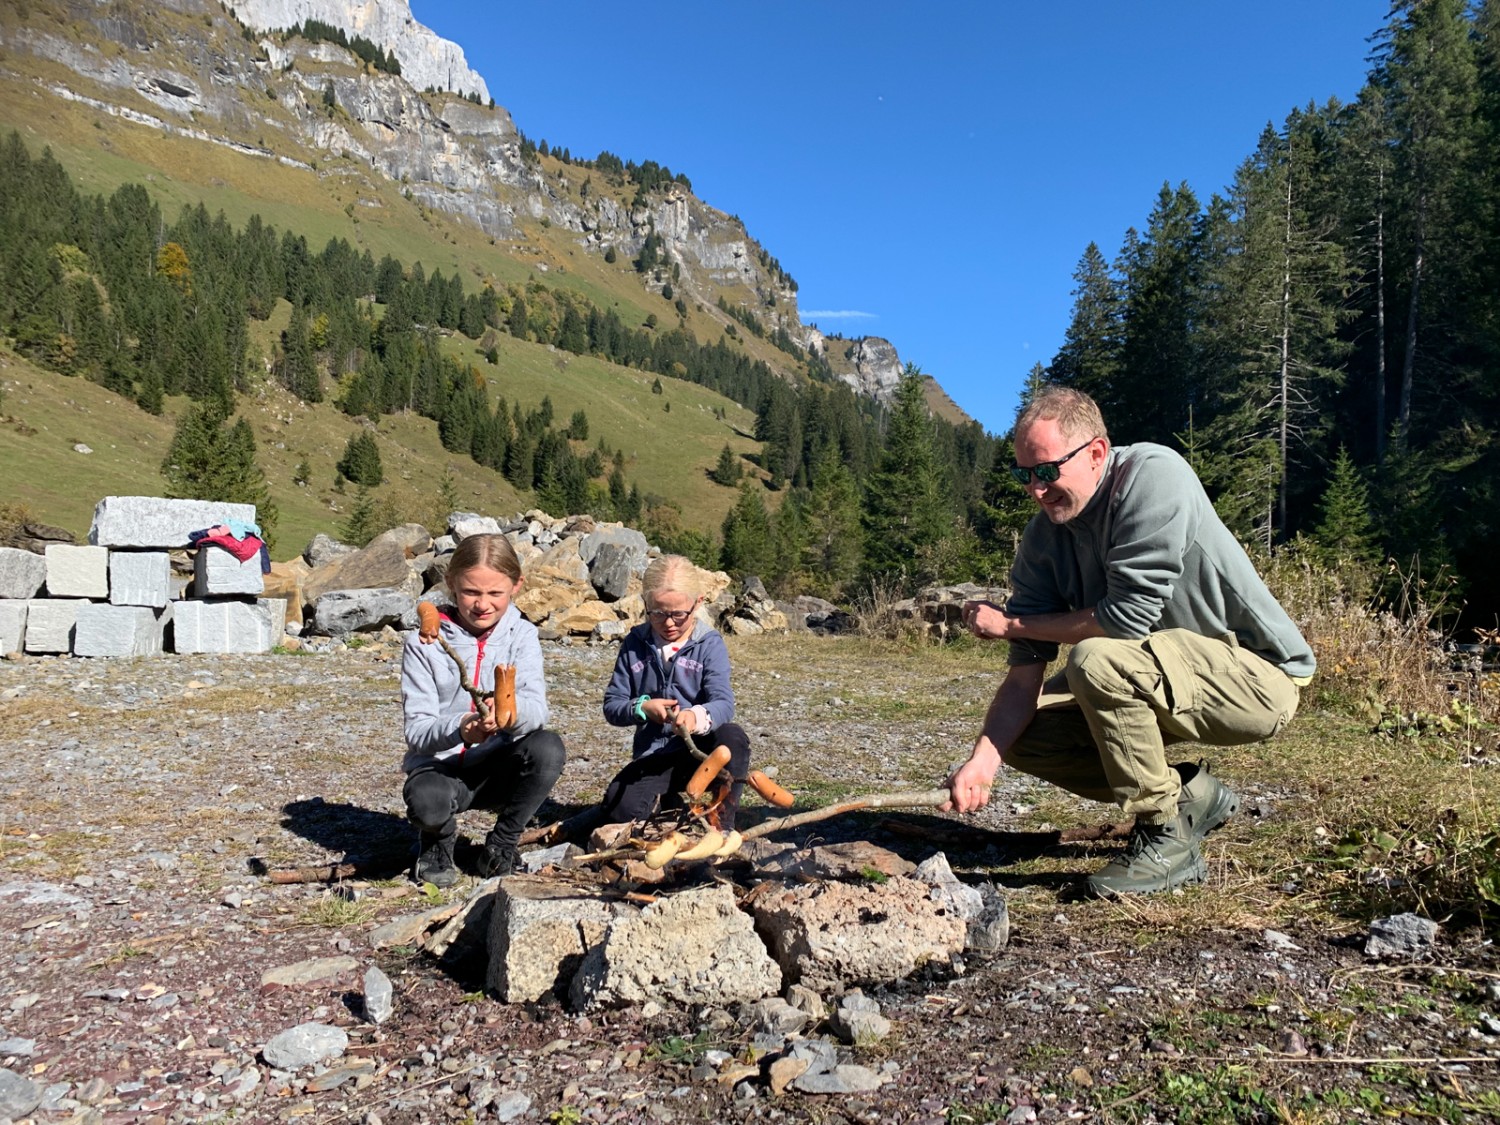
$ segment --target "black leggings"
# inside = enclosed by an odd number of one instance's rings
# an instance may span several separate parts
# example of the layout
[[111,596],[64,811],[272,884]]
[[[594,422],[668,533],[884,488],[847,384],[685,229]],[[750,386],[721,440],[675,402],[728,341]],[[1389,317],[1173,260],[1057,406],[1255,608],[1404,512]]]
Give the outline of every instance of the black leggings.
[[[618,773],[607,786],[601,805],[603,817],[598,823],[616,823],[643,819],[659,808],[668,809],[682,807],[681,794],[700,762],[679,736],[662,750],[633,760]],[[729,794],[720,808],[719,823],[726,831],[733,828],[750,760],[749,738],[745,731],[736,723],[726,723],[705,734],[690,736],[695,746],[705,754],[722,744],[731,751],[729,771],[733,779]]]
[[459,759],[435,761],[408,774],[403,791],[408,818],[423,834],[445,838],[457,833],[456,815],[470,808],[492,809],[498,814],[489,842],[513,847],[525,826],[549,794],[564,765],[566,753],[560,736],[542,728],[487,754],[477,765],[465,769]]

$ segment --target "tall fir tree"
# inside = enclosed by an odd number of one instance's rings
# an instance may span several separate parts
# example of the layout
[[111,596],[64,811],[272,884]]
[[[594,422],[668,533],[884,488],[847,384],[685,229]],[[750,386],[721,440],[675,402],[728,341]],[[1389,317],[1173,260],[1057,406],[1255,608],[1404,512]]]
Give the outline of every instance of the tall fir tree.
[[864,509],[866,571],[909,587],[916,579],[919,550],[938,541],[949,532],[955,515],[934,454],[933,424],[925,400],[925,375],[909,362],[898,387],[888,423],[885,448],[879,466],[867,482]]

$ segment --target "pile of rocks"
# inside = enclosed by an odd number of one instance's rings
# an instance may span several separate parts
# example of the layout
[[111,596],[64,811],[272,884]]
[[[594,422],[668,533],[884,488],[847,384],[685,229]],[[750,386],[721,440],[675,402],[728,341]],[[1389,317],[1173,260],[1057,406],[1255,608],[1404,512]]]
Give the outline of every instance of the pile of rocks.
[[242,562],[223,548],[210,546],[194,549],[190,596],[180,599],[169,552],[191,546],[191,533],[235,521],[253,525],[256,513],[253,505],[143,497],[107,497],[97,504],[87,545],[48,542],[41,553],[10,547],[0,548],[0,651],[87,656],[144,656],[170,651],[182,653],[266,652],[280,639],[284,606],[259,596],[263,591],[259,556]]

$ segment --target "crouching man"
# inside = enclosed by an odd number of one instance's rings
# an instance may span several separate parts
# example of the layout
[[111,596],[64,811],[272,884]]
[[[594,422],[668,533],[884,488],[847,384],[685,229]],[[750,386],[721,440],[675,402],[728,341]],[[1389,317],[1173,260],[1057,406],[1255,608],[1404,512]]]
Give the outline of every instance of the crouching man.
[[[986,805],[1001,762],[1090,799],[1116,803],[1136,820],[1126,851],[1088,879],[1090,891],[1103,895],[1158,892],[1206,878],[1199,842],[1238,810],[1239,798],[1203,766],[1167,763],[1166,746],[1185,740],[1223,746],[1258,742],[1278,733],[1296,712],[1299,690],[1316,670],[1311,649],[1212,507],[1196,475],[1182,457],[1166,447],[1145,443],[1112,448],[1098,406],[1085,394],[1068,388],[1048,388],[1037,395],[1016,421],[1014,475],[1041,508],[1024,531],[1012,572],[1012,595],[1003,607],[985,601],[965,604],[964,621],[974,636],[1009,641],[1009,668],[992,701],[970,758],[949,778],[950,807],[966,813]],[[1072,644],[1064,670],[1048,680],[1044,670],[1062,643]]]

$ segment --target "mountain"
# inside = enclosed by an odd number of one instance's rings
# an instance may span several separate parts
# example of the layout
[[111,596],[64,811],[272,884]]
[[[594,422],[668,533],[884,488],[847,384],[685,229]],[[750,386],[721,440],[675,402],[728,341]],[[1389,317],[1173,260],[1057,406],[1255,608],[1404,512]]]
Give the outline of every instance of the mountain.
[[[241,0],[231,6],[200,0],[20,0],[0,7],[0,134],[15,130],[32,153],[48,148],[81,191],[107,196],[122,184],[143,183],[169,221],[182,205],[202,205],[237,227],[257,216],[277,231],[301,234],[315,253],[329,240],[458,280],[470,294],[539,285],[571,294],[626,324],[727,348],[800,388],[819,381],[847,386],[870,404],[888,404],[902,365],[889,341],[830,339],[799,321],[795,280],[738,220],[696,197],[687,176],[645,160],[537,149],[466,62],[462,50],[416,22],[404,0]],[[596,355],[568,355],[533,333],[516,341],[490,331],[477,349],[453,334],[442,345],[460,363],[488,354],[499,392],[529,407],[549,395],[561,417],[588,407],[595,435],[625,454],[632,480],[679,505],[689,527],[717,527],[736,495],[705,476],[724,446],[754,461],[757,403],[696,388],[676,390],[675,448],[653,439],[652,410],[671,409],[661,398],[637,399],[654,381]],[[260,452],[292,533],[329,524],[349,503],[325,488],[283,494],[304,462],[319,480],[355,421],[332,409],[289,399],[271,380],[291,311],[283,301],[249,325],[249,357],[262,371],[253,420]],[[391,484],[407,511],[432,500],[415,496],[430,451],[407,418],[376,420],[376,432],[403,442],[402,473]],[[15,356],[6,361],[10,406],[24,387],[33,410],[66,420],[69,396]],[[161,421],[126,439],[127,446],[153,447],[125,477],[151,479],[161,454]],[[481,473],[461,491],[488,492],[494,507],[528,502],[496,475]],[[70,487],[44,499],[42,514],[77,526],[78,489]],[[960,425],[964,419],[938,390],[928,395],[936,414]],[[73,436],[88,445],[94,437],[86,424]],[[14,449],[17,463],[35,464],[25,450]],[[785,480],[801,456],[791,450]]]

